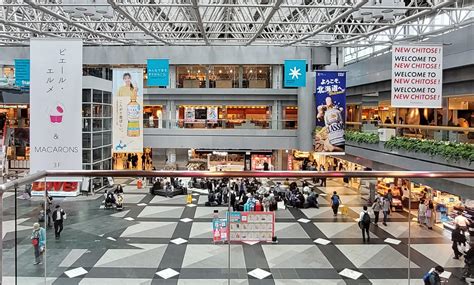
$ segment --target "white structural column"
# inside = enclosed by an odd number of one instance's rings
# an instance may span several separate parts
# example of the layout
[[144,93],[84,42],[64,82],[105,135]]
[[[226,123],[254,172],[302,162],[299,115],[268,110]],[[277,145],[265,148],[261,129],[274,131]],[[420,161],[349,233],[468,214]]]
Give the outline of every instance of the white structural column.
[[299,150],[304,151],[311,151],[313,148],[313,140],[312,136],[315,125],[315,118],[316,116],[314,92],[315,77],[313,72],[307,72],[306,87],[302,87],[298,88],[298,128],[297,132],[298,138],[298,144]]

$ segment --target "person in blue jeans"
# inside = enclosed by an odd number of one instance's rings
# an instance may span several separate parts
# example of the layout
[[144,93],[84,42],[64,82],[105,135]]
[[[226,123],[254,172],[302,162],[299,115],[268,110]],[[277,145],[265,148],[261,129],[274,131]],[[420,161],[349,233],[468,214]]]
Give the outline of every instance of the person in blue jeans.
[[42,263],[41,257],[45,249],[46,241],[46,232],[44,228],[40,227],[40,223],[34,223],[33,227],[33,231],[31,237],[32,242],[34,249],[35,260],[34,264],[37,265]]

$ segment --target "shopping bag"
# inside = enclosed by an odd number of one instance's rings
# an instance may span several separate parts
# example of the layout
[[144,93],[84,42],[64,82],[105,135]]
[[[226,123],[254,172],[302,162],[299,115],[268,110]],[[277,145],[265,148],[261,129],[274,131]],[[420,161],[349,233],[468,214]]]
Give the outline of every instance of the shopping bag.
[[284,210],[286,209],[284,201],[280,201],[278,202],[277,203],[277,209],[281,209]]
[[345,205],[340,205],[340,208],[339,206],[342,215],[348,215],[348,207],[343,206]]

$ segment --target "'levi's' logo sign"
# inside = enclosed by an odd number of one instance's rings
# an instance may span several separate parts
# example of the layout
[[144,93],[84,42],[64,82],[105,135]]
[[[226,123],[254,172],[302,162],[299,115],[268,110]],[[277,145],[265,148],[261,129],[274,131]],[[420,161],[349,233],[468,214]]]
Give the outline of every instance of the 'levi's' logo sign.
[[75,192],[78,188],[78,182],[34,182],[32,186],[32,191],[46,191],[44,190],[51,191],[58,191],[71,192]]

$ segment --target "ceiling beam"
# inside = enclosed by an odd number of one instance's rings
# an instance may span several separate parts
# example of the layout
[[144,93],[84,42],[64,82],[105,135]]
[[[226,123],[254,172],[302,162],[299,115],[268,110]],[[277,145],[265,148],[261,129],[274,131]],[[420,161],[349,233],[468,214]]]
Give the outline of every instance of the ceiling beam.
[[37,4],[31,0],[24,0],[24,2],[31,6],[34,9],[38,10],[55,18],[59,19],[65,23],[69,25],[74,26],[78,28],[88,32],[92,34],[106,39],[110,41],[112,41],[119,42],[124,44],[128,44],[128,41],[122,40],[116,38],[111,36],[105,35],[90,28],[84,25],[71,20],[48,9]]
[[132,16],[113,0],[107,0],[107,1],[112,7],[112,8],[124,17],[131,23],[135,26],[142,30],[145,34],[150,36],[156,40],[166,45],[172,45],[170,42],[166,41],[159,37],[155,34],[151,32],[144,26],[139,22],[135,20]]
[[301,42],[320,33],[321,32],[331,27],[341,20],[347,17],[360,8],[368,2],[368,0],[362,0],[355,5],[349,8],[329,22],[321,26],[314,31],[309,34],[291,42],[284,45],[282,46],[289,46],[299,42]]
[[194,11],[198,26],[204,41],[207,44],[205,45],[210,45],[210,43],[208,39],[207,33],[206,33],[202,18],[199,9],[198,0],[191,0],[192,4],[192,7]]
[[384,26],[373,30],[367,33],[358,36],[352,37],[342,40],[331,43],[331,45],[337,46],[341,44],[368,37],[370,36],[384,31],[404,24],[417,19],[421,17],[426,16],[432,14],[436,12],[440,9],[444,7],[448,6],[454,3],[454,0],[448,0],[434,6],[429,10],[424,10],[402,19],[396,22],[389,26]]
[[[61,37],[61,36],[47,32],[45,32],[26,26],[11,22],[0,19],[0,24],[1,24],[24,30],[29,31],[29,32],[45,36],[54,37]],[[13,31],[12,33],[14,33]]]
[[272,8],[272,9],[268,15],[265,20],[261,25],[257,32],[254,35],[245,45],[247,46],[251,44],[253,42],[261,35],[264,30],[268,25],[276,12],[278,11],[280,7],[283,2],[283,0],[277,0]]

